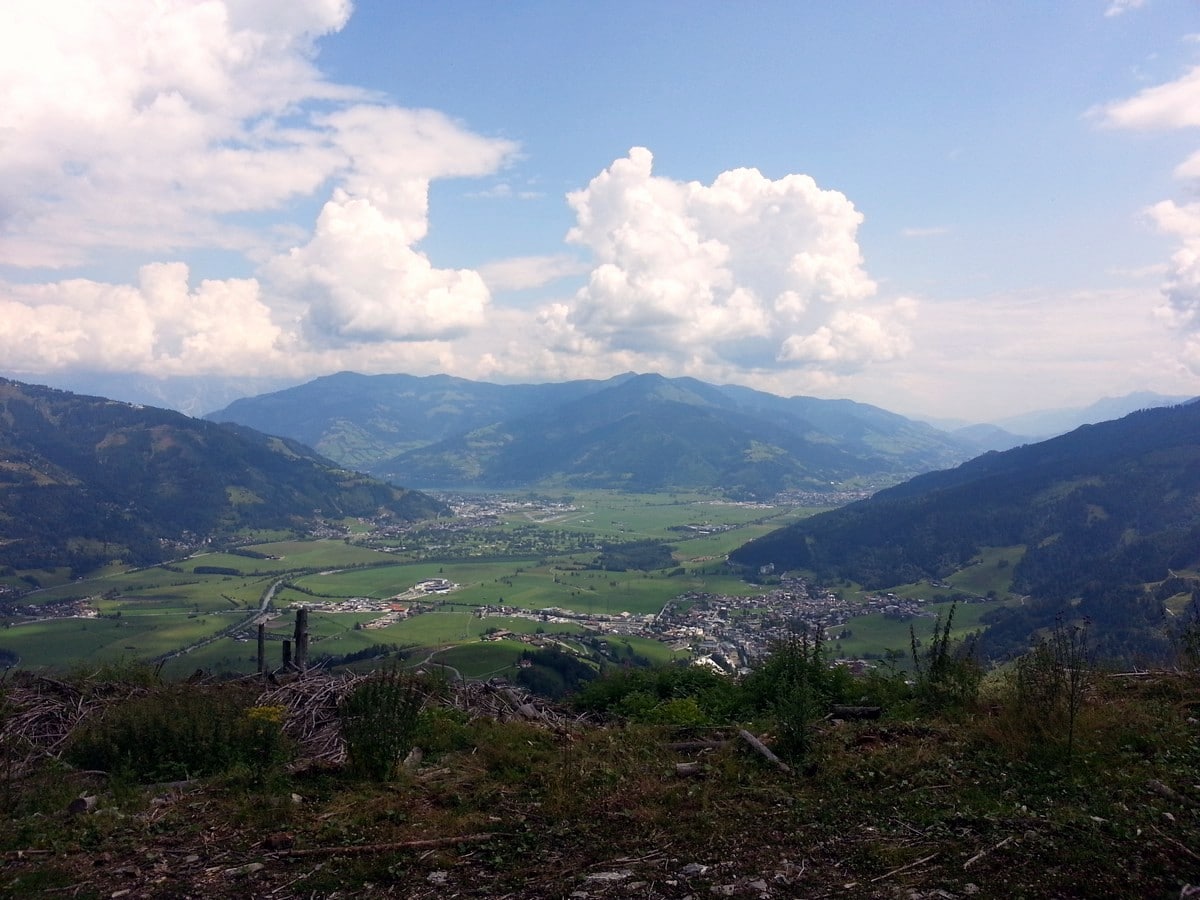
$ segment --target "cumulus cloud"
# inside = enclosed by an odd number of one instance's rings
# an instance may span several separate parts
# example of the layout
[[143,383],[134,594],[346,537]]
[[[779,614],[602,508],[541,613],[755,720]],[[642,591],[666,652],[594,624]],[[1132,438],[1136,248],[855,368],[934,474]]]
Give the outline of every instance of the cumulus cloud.
[[0,38],[0,234],[20,238],[15,244],[0,239],[0,264],[34,267],[79,264],[98,248],[115,247],[154,250],[186,246],[243,246],[254,240],[248,232],[220,227],[219,214],[273,208],[296,196],[314,191],[343,161],[321,132],[284,124],[306,101],[353,101],[361,92],[325,81],[311,62],[313,40],[344,25],[350,9],[345,0],[265,0],[261,3],[118,0],[105,4],[80,0],[49,0],[9,9]]
[[811,366],[851,368],[898,355],[906,350],[903,326],[885,305],[869,310],[863,304],[876,294],[876,285],[866,273],[855,233],[863,217],[842,193],[820,189],[809,175],[789,175],[775,181],[750,168],[723,172],[709,185],[654,175],[651,151],[636,147],[580,190],[567,196],[578,220],[566,240],[591,252],[595,262],[586,285],[570,301],[543,311],[543,333],[551,344],[572,352],[628,352],[672,359],[671,369],[739,363],[772,366]]
[[[175,372],[223,371],[228,366],[282,365],[282,346],[316,364],[327,348],[452,337],[480,324],[491,295],[477,272],[439,268],[415,246],[428,234],[428,192],[432,179],[486,175],[497,171],[516,150],[514,142],[479,136],[440,112],[399,108],[359,88],[330,82],[315,66],[315,40],[344,26],[352,10],[348,0],[116,0],[48,0],[12,10],[0,35],[0,265],[23,270],[84,266],[114,250],[147,258],[179,258],[192,250],[233,249],[260,266],[257,278],[202,281],[192,289],[182,262],[144,265],[137,285],[112,285],[81,278],[5,289],[0,298],[7,314],[0,331],[9,365],[35,370],[70,364]],[[287,216],[289,203],[323,195],[329,198],[307,236]]]
[[[1152,205],[1145,213],[1161,232],[1178,238],[1181,244],[1172,255],[1166,267],[1166,278],[1161,289],[1162,301],[1155,311],[1159,319],[1180,333],[1182,346],[1181,358],[1193,373],[1200,374],[1200,202],[1180,204],[1172,200],[1164,200]],[[1111,103],[1102,109],[1103,120],[1107,125],[1134,130],[1192,128],[1200,126],[1200,66],[1195,66],[1176,80],[1148,88],[1128,99]],[[1177,178],[1195,184],[1200,178],[1200,150],[1179,164],[1173,172]]]
[[[355,197],[339,189],[321,212],[312,241],[269,262],[267,269],[274,288],[304,302],[303,323],[313,343],[423,339],[453,336],[480,324],[491,295],[479,274],[470,270],[443,270],[434,268],[426,256],[411,247],[414,231],[424,231],[424,217],[404,214],[391,216],[372,199]],[[394,196],[385,199],[385,206],[395,206]]]
[[80,264],[101,248],[156,250],[210,246],[251,249],[263,234],[228,225],[227,214],[269,211],[333,185],[367,199],[403,226],[403,237],[413,243],[425,234],[428,183],[433,178],[489,174],[516,148],[511,142],[480,138],[437,111],[398,109],[356,88],[327,81],[313,64],[315,39],[343,27],[351,11],[348,0],[209,0],[119,0],[100,4],[84,0],[51,0],[14,9],[0,35],[0,192],[4,213],[0,228],[17,242],[0,241],[0,264],[31,267]]
[[38,371],[69,367],[146,372],[160,375],[189,373],[256,374],[271,372],[288,346],[284,333],[273,324],[255,279],[204,280],[191,288],[187,266],[180,262],[142,266],[137,285],[113,285],[80,278],[42,284],[0,286],[0,355],[14,371]]

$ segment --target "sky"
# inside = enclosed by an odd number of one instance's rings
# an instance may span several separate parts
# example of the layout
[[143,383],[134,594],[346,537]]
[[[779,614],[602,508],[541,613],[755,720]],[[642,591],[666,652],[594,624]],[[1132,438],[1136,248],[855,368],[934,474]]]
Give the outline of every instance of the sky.
[[851,2],[664,0],[395,3],[390,0],[42,0],[8,4],[0,37],[0,373],[24,380],[192,376],[302,381],[339,371],[452,375],[497,382],[538,382],[650,372],[744,385],[787,396],[845,397],[913,416],[980,422],[1143,390],[1200,395],[1200,3],[1162,0]]

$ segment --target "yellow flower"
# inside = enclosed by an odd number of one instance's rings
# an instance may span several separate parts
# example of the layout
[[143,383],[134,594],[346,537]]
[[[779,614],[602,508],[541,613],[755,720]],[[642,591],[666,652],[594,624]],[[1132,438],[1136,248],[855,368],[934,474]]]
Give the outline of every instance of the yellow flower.
[[246,714],[251,721],[258,723],[278,725],[282,723],[286,712],[286,708],[282,706],[256,706],[249,709]]

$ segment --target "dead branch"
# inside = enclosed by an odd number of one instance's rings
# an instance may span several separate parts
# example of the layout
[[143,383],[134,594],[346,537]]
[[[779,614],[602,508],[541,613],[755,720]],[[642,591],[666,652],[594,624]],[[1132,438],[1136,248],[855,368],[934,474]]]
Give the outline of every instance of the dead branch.
[[1156,779],[1152,779],[1148,782],[1148,786],[1151,791],[1177,804],[1190,807],[1200,807],[1200,803],[1175,791],[1164,783]]
[[753,749],[783,772],[790,774],[791,768],[781,760],[760,740],[745,729],[738,728],[738,735]]
[[916,867],[932,860],[939,855],[939,851],[928,856],[905,865],[901,866],[871,880],[871,883],[877,882],[886,879],[899,873]]
[[463,844],[484,843],[497,837],[497,833],[481,833],[469,835],[366,845],[357,845],[283,850],[268,855],[275,857],[305,857],[372,854],[412,850],[435,849]]
[[1013,836],[1009,836],[993,846],[980,851],[965,862],[962,868],[965,870],[988,854],[1000,849],[1007,845],[1014,839]]

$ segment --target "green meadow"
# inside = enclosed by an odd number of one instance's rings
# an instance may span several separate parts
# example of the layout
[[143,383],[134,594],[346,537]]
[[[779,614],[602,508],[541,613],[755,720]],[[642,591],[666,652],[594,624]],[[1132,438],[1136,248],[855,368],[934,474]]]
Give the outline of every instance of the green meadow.
[[[931,615],[905,619],[890,618],[878,613],[851,618],[846,625],[830,629],[829,645],[839,657],[854,658],[891,651],[899,651],[905,664],[911,656],[911,638],[913,634],[923,645],[928,642],[939,616],[943,625],[953,605],[954,613],[950,635],[954,640],[961,640],[983,628],[981,619],[989,611],[998,607],[999,602],[959,603],[943,602],[928,604],[926,609]],[[835,637],[847,628],[852,633],[848,638]]]
[[[361,528],[348,539],[264,540],[246,548],[262,557],[225,552],[200,553],[157,568],[104,572],[86,580],[69,581],[62,572],[47,573],[48,588],[29,595],[23,602],[43,605],[86,597],[103,618],[24,621],[17,617],[1,618],[0,648],[19,654],[22,666],[60,669],[81,662],[125,658],[149,660],[190,648],[164,664],[167,674],[188,674],[198,668],[224,672],[250,672],[255,665],[256,642],[221,633],[253,616],[268,588],[280,581],[273,607],[283,613],[270,622],[268,656],[277,660],[282,640],[291,636],[290,605],[310,604],[311,655],[343,656],[381,643],[434,650],[460,645],[474,647],[489,627],[521,633],[544,627],[533,619],[478,617],[479,607],[500,605],[534,611],[561,607],[589,615],[654,614],[670,600],[692,590],[746,595],[758,591],[723,570],[724,555],[740,544],[814,511],[789,507],[769,508],[731,503],[700,494],[629,495],[609,492],[578,492],[570,496],[576,510],[514,510],[501,525],[467,535],[444,551],[385,552],[365,546]],[[318,604],[354,598],[387,599],[431,578],[446,578],[460,587],[452,593],[425,598],[435,609],[381,628],[364,628],[382,614],[322,611]],[[651,539],[670,543],[674,564],[658,571],[603,571],[591,568],[598,551],[579,551],[581,537],[585,545]],[[531,529],[548,531],[543,547],[564,546],[553,534],[574,533],[575,552],[516,558],[511,548],[527,545]],[[649,639],[621,638],[628,651],[657,660],[670,658],[671,650]],[[580,627],[545,624],[544,631],[572,634]],[[493,558],[466,558],[479,553],[484,546]],[[696,534],[698,528],[712,528],[714,533]],[[414,552],[427,557],[413,562]]]

